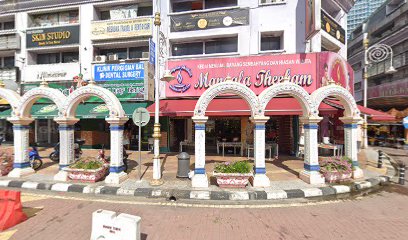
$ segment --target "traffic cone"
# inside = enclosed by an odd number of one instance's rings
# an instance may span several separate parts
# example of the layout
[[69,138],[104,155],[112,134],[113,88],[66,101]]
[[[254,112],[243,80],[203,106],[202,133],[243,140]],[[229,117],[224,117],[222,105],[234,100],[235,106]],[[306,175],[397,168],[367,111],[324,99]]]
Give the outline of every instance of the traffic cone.
[[26,215],[22,210],[21,197],[21,192],[13,191],[8,191],[0,190],[0,227],[0,231],[2,231],[12,227],[28,219]]

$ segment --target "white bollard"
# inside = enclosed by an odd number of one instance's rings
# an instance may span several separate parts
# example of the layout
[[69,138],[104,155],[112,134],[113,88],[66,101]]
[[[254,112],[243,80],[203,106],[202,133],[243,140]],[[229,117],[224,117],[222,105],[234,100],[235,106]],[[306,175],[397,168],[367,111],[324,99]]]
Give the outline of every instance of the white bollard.
[[92,229],[91,240],[103,240],[101,239],[110,240],[141,240],[140,225],[141,219],[140,217],[122,213],[118,215],[116,212],[105,210],[100,209],[92,213]]

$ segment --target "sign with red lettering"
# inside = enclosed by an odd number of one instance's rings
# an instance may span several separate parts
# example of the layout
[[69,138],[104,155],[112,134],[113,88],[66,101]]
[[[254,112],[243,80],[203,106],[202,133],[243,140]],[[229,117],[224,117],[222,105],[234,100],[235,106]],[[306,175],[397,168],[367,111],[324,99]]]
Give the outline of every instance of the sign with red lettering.
[[303,87],[307,92],[311,93],[323,84],[327,83],[323,77],[330,78],[344,86],[352,90],[353,73],[347,62],[338,55],[334,53],[325,52],[323,53],[293,54],[252,56],[229,58],[213,58],[169,61],[168,66],[175,79],[166,84],[166,97],[196,97],[201,96],[204,91],[213,85],[224,81],[227,76],[231,77],[233,81],[239,82],[245,85],[252,90],[258,95],[267,88],[273,85],[278,84],[286,79]]

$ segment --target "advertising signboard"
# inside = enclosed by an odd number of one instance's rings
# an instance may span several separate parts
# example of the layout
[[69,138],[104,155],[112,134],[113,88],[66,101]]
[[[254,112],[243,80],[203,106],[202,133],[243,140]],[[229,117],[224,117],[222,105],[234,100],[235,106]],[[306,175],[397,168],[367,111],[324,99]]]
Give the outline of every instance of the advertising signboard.
[[249,24],[249,8],[240,8],[238,9],[224,10],[210,11],[201,13],[185,14],[170,16],[171,22],[171,26],[170,28],[171,32],[176,32],[198,30],[208,29],[215,28],[221,28],[237,26],[243,26]]
[[144,65],[143,61],[138,63],[113,64],[94,65],[94,80],[98,82],[99,81],[125,80],[144,80]]
[[138,18],[122,20],[118,20],[96,21],[91,23],[91,40],[97,40],[114,39],[139,37],[152,36],[153,30],[153,22],[152,17],[140,17]]
[[321,29],[319,24],[318,23],[320,19],[321,5],[321,0],[306,0],[306,4],[305,9],[306,9],[305,16],[305,39],[307,40],[314,36]]
[[80,72],[80,67],[79,63],[66,63],[62,64],[53,64],[41,65],[43,64],[37,65],[28,65],[24,68],[23,72],[24,78],[24,82],[39,82],[43,80],[48,81],[63,81],[72,80],[74,76],[78,75]]
[[[245,85],[252,90],[258,95],[265,89],[286,79],[303,87],[307,92],[311,93],[321,86],[323,77],[330,77],[335,81],[347,88],[353,93],[352,88],[354,75],[348,63],[338,55],[334,53],[325,52],[321,53],[297,54],[275,55],[252,56],[229,58],[212,58],[188,60],[177,60],[169,61],[168,66],[175,79],[169,83],[166,83],[166,97],[196,97],[201,96],[204,91],[213,85],[224,81],[227,76],[231,77],[233,81],[239,82]],[[327,72],[323,71],[327,65]]]
[[406,78],[405,80],[389,82],[390,83],[385,83],[380,85],[369,87],[368,88],[368,98],[370,99],[374,98],[389,97],[395,97],[399,96],[404,97],[408,97],[408,81]]
[[80,29],[78,25],[74,26],[69,26],[59,27],[45,28],[39,29],[27,30],[26,35],[26,48],[33,48],[42,47],[67,45],[72,44],[79,44]]
[[333,19],[327,14],[323,11],[321,11],[321,28],[333,37],[335,38],[342,43],[345,44],[345,30]]

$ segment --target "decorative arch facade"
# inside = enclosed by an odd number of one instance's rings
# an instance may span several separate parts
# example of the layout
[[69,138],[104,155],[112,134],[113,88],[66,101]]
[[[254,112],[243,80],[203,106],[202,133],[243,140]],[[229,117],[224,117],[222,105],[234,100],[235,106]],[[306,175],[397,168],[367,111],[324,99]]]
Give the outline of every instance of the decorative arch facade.
[[0,87],[0,98],[4,99],[10,104],[12,111],[12,116],[16,116],[20,115],[18,109],[20,105],[21,99],[20,95],[16,92],[6,88]]

